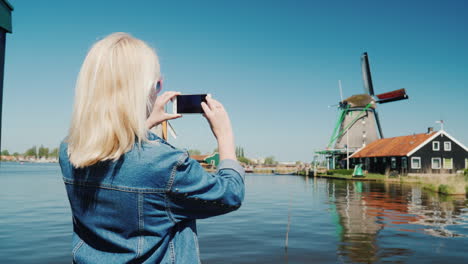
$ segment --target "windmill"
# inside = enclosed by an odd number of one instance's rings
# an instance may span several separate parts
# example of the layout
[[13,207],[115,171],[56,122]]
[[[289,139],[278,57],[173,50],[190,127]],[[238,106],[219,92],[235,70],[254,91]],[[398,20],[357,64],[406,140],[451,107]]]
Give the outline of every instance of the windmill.
[[331,137],[327,148],[336,150],[345,149],[349,150],[353,152],[358,149],[380,138],[384,137],[378,114],[376,109],[378,104],[386,103],[401,100],[408,99],[405,88],[381,94],[375,95],[372,80],[367,52],[364,52],[361,58],[362,76],[364,84],[364,94],[357,94],[340,101],[338,105],[339,112],[339,118]]

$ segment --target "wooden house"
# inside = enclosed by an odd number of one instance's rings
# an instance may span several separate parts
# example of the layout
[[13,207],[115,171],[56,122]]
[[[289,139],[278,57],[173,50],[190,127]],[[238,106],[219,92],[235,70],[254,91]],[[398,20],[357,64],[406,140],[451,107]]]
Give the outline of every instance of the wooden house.
[[190,155],[190,159],[191,158],[197,161],[205,168],[216,168],[219,164],[219,153],[217,152],[215,152],[210,155]]
[[430,129],[427,133],[380,139],[373,142],[358,150],[349,157],[351,165],[363,164],[363,168],[369,172],[384,174],[399,174],[403,175],[412,174],[452,174],[464,169],[468,168],[468,148],[447,133],[446,131],[442,130],[435,132]]

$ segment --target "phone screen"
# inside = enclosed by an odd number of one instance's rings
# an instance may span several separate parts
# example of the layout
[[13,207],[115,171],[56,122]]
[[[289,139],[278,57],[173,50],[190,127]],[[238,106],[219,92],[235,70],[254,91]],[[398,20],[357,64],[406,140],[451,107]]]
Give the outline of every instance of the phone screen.
[[181,95],[177,96],[177,113],[204,113],[202,108],[201,105],[202,102],[206,102],[206,98],[207,94],[195,94],[193,95]]

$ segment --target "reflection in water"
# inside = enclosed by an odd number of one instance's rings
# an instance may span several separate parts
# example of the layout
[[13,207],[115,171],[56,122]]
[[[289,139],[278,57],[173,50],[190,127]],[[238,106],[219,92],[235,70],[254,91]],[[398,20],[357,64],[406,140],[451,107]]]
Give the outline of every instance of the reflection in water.
[[328,194],[332,216],[337,226],[337,234],[340,240],[337,251],[339,256],[343,262],[362,263],[372,263],[385,258],[411,255],[413,251],[405,247],[381,247],[378,238],[380,233],[386,230],[398,232],[399,236],[404,236],[406,232],[415,232],[431,236],[444,237],[454,237],[463,235],[450,230],[450,227],[462,224],[466,226],[468,219],[465,197],[449,197],[421,191],[420,186],[414,186],[385,183],[338,181],[327,181]]
[[[200,249],[203,263],[234,263],[238,264],[265,263],[285,263],[292,264],[315,263],[451,263],[466,263],[468,243],[468,205],[465,197],[450,197],[434,195],[414,186],[376,182],[350,182],[320,178],[285,175],[249,175],[245,177],[246,189],[246,198],[241,209],[230,214],[198,221]],[[72,220],[59,166],[55,164],[30,164],[0,163],[0,263],[30,264],[35,263],[71,263]],[[285,232],[289,229],[288,248],[285,252]]]

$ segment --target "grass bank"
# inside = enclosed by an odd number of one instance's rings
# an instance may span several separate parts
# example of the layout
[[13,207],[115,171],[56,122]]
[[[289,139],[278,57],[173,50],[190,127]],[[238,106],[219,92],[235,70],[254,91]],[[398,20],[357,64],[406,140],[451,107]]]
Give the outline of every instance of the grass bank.
[[460,175],[426,175],[422,176],[409,176],[401,177],[401,182],[406,183],[416,183],[421,184],[424,189],[430,191],[448,195],[464,195],[468,194],[468,176]]
[[353,180],[357,180],[380,181],[384,181],[388,178],[386,176],[381,174],[369,173],[365,174],[365,177],[354,177],[352,176],[353,170],[337,169],[339,170],[330,170],[325,173],[320,173],[317,175],[318,177],[331,178],[340,179]]
[[404,184],[417,184],[421,185],[423,189],[430,191],[447,195],[468,195],[468,170],[465,170],[464,175],[433,175],[411,176],[405,176],[389,177],[385,175],[371,173],[365,174],[365,177],[352,177],[352,170],[331,170],[326,173],[322,173],[317,175],[319,177],[348,180],[373,181],[397,182]]

